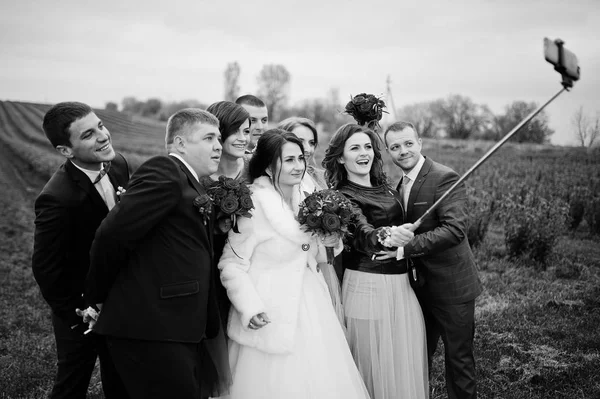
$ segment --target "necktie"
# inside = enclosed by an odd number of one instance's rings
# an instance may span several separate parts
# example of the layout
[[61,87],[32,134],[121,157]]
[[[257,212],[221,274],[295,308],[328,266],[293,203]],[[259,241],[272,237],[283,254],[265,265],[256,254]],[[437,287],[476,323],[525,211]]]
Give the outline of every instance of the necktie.
[[99,174],[95,179],[92,184],[96,184],[97,183],[106,175],[110,168],[110,162],[107,163],[103,165],[105,166],[101,170]]
[[402,184],[403,204],[406,211],[407,207],[407,204],[410,192],[410,188],[408,186],[411,180],[407,175],[403,176]]
[[115,194],[112,185],[108,179],[102,179],[107,173],[110,168],[110,163],[108,163],[100,172],[94,181],[94,185],[95,184],[99,183],[100,190],[103,198],[109,210],[110,210],[116,205],[115,198]]

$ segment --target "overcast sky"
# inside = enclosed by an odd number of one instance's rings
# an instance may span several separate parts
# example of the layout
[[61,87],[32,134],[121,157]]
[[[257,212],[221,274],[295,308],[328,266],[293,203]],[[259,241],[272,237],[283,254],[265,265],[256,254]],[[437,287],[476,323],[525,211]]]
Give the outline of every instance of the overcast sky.
[[560,89],[560,77],[543,58],[543,37],[562,38],[579,59],[583,76],[571,92],[563,94],[547,108],[551,127],[556,130],[551,142],[558,144],[574,143],[570,119],[579,106],[593,116],[600,108],[600,1],[525,0],[437,1],[366,0],[244,1],[183,1],[123,0],[83,1],[17,0],[0,5],[0,99],[51,103],[70,100],[82,101],[99,108],[109,101],[120,103],[124,96],[134,96],[144,100],[152,96],[167,101],[195,99],[208,104],[222,99],[224,91],[223,73],[228,62],[237,61],[241,67],[241,93],[256,93],[256,76],[264,64],[283,64],[292,76],[290,98],[292,104],[310,98],[325,97],[330,88],[338,88],[342,100],[360,92],[384,94],[386,77],[391,74],[393,95],[396,107],[446,96],[453,93],[467,96],[477,103],[486,104],[497,113],[514,100],[544,102]]

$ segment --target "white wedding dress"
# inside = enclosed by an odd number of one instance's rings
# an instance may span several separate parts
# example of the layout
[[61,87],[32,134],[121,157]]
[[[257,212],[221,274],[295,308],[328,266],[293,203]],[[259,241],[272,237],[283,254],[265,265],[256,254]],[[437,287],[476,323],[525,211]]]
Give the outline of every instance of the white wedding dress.
[[230,398],[259,399],[334,399],[361,399],[370,398],[350,352],[346,339],[331,302],[330,294],[319,279],[323,279],[322,275],[311,270],[305,271],[294,348],[290,354],[270,354],[230,341],[229,352],[233,381]]

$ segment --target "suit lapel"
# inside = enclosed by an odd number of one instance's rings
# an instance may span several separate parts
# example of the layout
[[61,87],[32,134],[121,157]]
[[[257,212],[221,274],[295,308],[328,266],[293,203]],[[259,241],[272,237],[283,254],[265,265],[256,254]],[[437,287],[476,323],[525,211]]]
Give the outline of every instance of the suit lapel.
[[71,179],[88,195],[96,206],[104,209],[108,212],[108,209],[104,201],[86,174],[73,165],[71,161],[67,160],[65,167],[66,170]]
[[[194,189],[199,195],[206,194],[206,191],[202,185],[198,181],[187,167],[186,165],[181,162],[178,158],[169,155],[169,158],[176,162],[187,177],[188,182]],[[209,243],[211,250],[211,256],[212,258],[213,238],[212,234],[214,225],[214,208],[206,228],[206,232],[208,237]]]
[[421,188],[423,185],[432,166],[432,161],[425,157],[425,161],[415,181],[412,186],[408,199],[407,204],[407,214],[412,220],[413,210],[413,206]]

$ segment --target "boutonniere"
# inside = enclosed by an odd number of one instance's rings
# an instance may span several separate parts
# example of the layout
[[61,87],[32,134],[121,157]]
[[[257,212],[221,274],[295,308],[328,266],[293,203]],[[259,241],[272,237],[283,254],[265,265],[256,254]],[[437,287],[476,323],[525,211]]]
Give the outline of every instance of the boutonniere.
[[203,194],[196,197],[193,201],[193,206],[197,208],[199,212],[202,216],[204,224],[206,225],[207,221],[211,214],[212,210],[212,205],[213,205],[211,197],[207,194]]
[[118,186],[116,192],[117,200],[120,201],[121,197],[126,191],[126,189],[121,186]]

